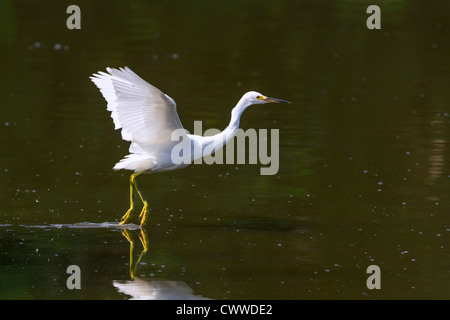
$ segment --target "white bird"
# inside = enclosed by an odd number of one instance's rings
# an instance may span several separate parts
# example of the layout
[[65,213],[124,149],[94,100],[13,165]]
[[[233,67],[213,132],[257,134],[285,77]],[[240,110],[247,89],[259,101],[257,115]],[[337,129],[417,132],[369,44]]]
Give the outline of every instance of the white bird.
[[[128,67],[118,69],[107,68],[107,73],[101,71],[89,77],[100,90],[107,103],[107,110],[110,111],[115,125],[115,129],[122,129],[121,133],[123,139],[131,142],[128,155],[114,166],[114,170],[126,169],[134,171],[130,178],[130,208],[122,218],[120,224],[128,223],[134,210],[133,194],[135,189],[144,205],[139,217],[141,227],[145,226],[148,216],[148,204],[138,186],[136,179],[141,174],[173,170],[185,167],[191,163],[197,158],[209,155],[221,149],[235,134],[239,127],[240,118],[244,110],[251,105],[269,103],[290,103],[290,102],[265,96],[260,93],[252,91],[246,93],[232,110],[230,123],[223,131],[213,136],[201,136],[189,134],[185,132],[177,114],[175,101],[167,95],[141,78]],[[181,139],[191,146],[190,161],[184,162],[174,161],[172,151],[175,146],[180,143],[180,140],[172,140],[172,134],[176,131],[181,134]],[[208,150],[206,154],[201,151],[201,155],[193,150]]]

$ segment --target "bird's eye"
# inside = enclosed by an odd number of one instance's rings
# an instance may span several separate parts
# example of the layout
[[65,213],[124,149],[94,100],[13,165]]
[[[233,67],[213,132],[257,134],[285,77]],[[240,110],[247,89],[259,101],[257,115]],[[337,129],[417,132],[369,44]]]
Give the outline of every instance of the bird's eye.
[[262,98],[262,96],[257,96],[256,98],[259,100],[263,99]]

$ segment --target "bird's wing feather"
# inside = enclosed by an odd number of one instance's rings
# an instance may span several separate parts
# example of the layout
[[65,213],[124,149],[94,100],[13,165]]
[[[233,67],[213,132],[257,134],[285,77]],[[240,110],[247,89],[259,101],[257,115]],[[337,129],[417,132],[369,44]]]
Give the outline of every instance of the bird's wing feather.
[[110,111],[115,125],[115,129],[122,129],[122,138],[142,145],[152,145],[167,142],[171,140],[171,135],[174,130],[183,128],[177,113],[175,101],[155,87],[151,85],[140,77],[127,67],[118,69],[107,68],[108,73],[102,72],[95,74],[90,78],[100,90],[107,103],[107,110]]

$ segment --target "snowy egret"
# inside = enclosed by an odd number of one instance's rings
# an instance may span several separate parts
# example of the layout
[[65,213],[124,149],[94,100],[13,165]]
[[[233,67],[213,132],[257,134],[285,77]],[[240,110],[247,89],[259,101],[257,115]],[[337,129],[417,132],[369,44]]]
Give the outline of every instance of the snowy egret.
[[[128,223],[134,210],[133,194],[135,190],[144,204],[140,216],[140,227],[144,226],[148,217],[148,204],[138,186],[136,179],[141,174],[167,171],[185,167],[191,163],[178,163],[172,159],[172,150],[179,141],[172,141],[172,134],[176,129],[184,132],[184,138],[190,145],[192,149],[209,150],[206,154],[201,152],[200,157],[209,155],[221,149],[235,134],[239,127],[240,118],[244,110],[251,105],[269,103],[289,103],[291,102],[265,96],[260,93],[253,91],[245,93],[231,112],[231,120],[228,126],[221,132],[213,136],[201,136],[189,134],[185,132],[177,114],[175,101],[167,95],[141,78],[127,67],[117,69],[107,68],[107,73],[101,71],[89,77],[100,90],[107,103],[107,110],[110,111],[115,125],[115,129],[122,129],[121,133],[123,139],[131,142],[128,155],[114,166],[114,170],[126,169],[134,171],[130,178],[130,208],[122,218],[120,224]],[[193,162],[199,155],[194,152],[191,152]]]

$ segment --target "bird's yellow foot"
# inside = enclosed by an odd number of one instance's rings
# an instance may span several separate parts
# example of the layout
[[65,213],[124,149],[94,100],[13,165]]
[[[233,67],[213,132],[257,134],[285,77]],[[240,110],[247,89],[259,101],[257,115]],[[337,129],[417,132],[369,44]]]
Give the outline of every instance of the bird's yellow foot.
[[120,221],[119,225],[123,225],[127,223],[128,223],[128,222],[131,218],[133,212],[133,208],[130,208],[126,213],[121,219],[121,223]]
[[141,222],[140,225],[141,228],[145,225],[148,218],[148,205],[149,204],[145,203],[140,215],[139,216]]

